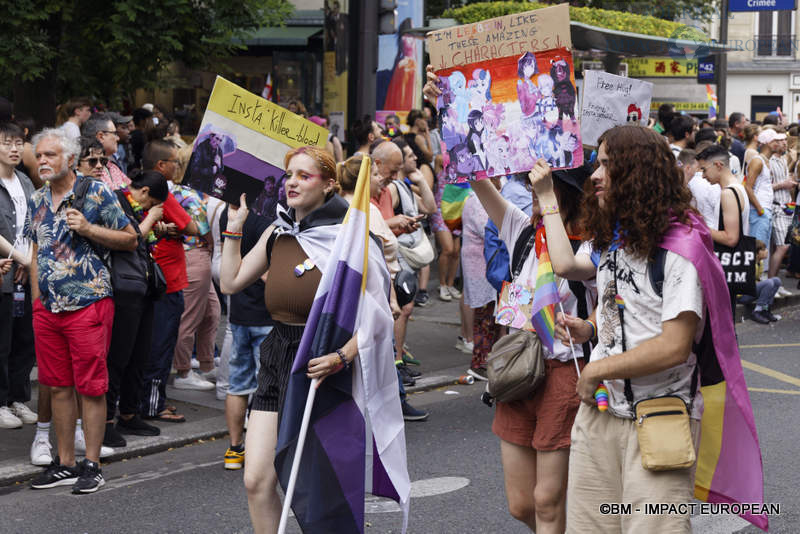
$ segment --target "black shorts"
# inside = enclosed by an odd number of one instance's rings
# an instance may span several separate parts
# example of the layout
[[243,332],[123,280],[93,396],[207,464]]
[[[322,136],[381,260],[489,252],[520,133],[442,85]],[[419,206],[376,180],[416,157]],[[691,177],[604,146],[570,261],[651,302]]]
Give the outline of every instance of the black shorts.
[[260,367],[257,380],[258,386],[253,398],[251,409],[254,410],[280,413],[283,405],[293,362],[298,350],[305,326],[293,326],[276,322],[272,330],[263,341],[260,348]]

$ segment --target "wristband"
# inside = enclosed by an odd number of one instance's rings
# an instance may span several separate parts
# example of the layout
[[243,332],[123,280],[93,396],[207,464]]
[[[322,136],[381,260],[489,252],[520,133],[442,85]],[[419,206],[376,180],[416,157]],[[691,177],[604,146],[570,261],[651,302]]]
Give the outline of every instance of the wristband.
[[227,239],[237,240],[241,240],[243,236],[244,235],[240,232],[232,232],[225,231],[221,232],[221,237]]
[[551,205],[540,205],[540,212],[542,216],[560,214],[559,208],[557,204]]
[[592,328],[592,332],[591,339],[593,339],[598,336],[597,335],[597,328],[596,324],[592,321],[588,319],[584,321],[589,324]]
[[337,349],[335,352],[339,357],[345,369],[349,369],[350,365],[341,349]]

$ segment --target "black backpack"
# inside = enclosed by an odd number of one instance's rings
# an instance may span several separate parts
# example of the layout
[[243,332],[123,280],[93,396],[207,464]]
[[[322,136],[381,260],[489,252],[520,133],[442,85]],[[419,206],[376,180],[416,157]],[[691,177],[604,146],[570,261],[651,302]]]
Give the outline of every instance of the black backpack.
[[[91,240],[84,238],[94,252],[101,260],[109,271],[114,294],[122,293],[130,295],[145,296],[148,292],[148,286],[149,252],[140,231],[134,215],[127,200],[121,192],[116,191],[117,198],[123,210],[129,218],[138,238],[138,247],[132,251],[109,250],[107,255]],[[84,176],[77,181],[74,192],[73,208],[82,212],[84,202],[93,178]]]

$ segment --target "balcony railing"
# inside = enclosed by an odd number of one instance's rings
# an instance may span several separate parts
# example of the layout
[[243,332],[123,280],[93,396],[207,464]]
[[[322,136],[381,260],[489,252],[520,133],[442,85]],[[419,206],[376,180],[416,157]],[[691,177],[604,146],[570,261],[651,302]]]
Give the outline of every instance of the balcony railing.
[[798,43],[795,35],[781,34],[764,34],[754,36],[755,46],[755,53],[756,57],[784,57],[786,58],[793,57],[798,48]]

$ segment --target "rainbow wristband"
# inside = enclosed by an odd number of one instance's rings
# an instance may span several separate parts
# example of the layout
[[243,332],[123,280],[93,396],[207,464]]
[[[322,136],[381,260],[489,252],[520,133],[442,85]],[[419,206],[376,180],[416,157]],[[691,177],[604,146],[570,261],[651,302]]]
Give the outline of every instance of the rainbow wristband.
[[243,236],[244,235],[240,232],[232,232],[225,231],[221,232],[221,234],[222,239],[223,238],[235,240],[241,240]]
[[593,321],[587,319],[587,320],[584,321],[589,324],[592,328],[592,334],[591,339],[594,339],[596,336],[597,338],[597,328],[594,322],[591,322]]
[[560,213],[558,205],[555,204],[551,205],[544,205],[540,206],[540,212],[542,216],[553,215]]

